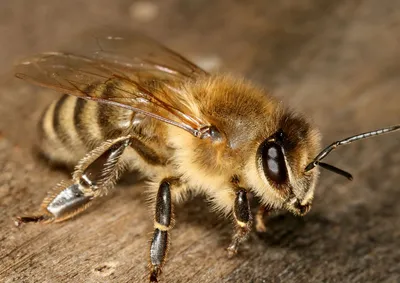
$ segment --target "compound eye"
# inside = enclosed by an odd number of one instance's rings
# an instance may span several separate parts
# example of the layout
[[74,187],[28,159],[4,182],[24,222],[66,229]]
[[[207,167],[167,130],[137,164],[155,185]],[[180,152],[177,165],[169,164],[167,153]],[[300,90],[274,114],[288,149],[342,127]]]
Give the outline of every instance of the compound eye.
[[277,184],[283,184],[287,182],[288,176],[285,159],[284,156],[283,151],[281,146],[273,142],[269,142],[267,141],[262,144],[259,149],[260,156],[263,169],[264,173],[268,179]]

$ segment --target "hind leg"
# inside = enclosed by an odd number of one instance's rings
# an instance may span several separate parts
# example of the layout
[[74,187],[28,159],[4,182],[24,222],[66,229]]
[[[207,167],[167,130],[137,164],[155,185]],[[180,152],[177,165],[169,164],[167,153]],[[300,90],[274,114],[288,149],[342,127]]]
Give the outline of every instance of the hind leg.
[[96,198],[106,194],[111,189],[115,186],[115,182],[122,171],[122,167],[120,159],[125,150],[131,143],[131,135],[110,140],[105,142],[87,154],[78,164],[73,175],[72,180],[59,183],[47,196],[43,201],[40,209],[37,213],[30,215],[17,217],[16,222],[17,227],[20,223],[36,222],[58,222],[70,218],[86,209],[92,202]]

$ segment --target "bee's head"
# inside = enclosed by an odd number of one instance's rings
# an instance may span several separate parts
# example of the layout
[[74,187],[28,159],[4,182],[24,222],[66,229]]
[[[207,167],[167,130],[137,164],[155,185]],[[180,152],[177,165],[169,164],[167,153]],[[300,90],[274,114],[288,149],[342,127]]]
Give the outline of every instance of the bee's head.
[[279,208],[284,208],[296,214],[303,215],[309,211],[313,197],[316,181],[319,173],[318,166],[323,168],[352,180],[352,175],[345,171],[322,161],[331,151],[342,145],[349,144],[356,141],[370,137],[392,132],[400,131],[400,125],[395,125],[372,131],[359,134],[334,142],[330,145],[318,153],[320,146],[320,140],[318,132],[309,125],[304,119],[289,112],[283,112],[283,114],[278,114],[271,124],[266,126],[265,132],[268,132],[271,128],[275,129],[272,133],[261,135],[256,144],[257,148],[256,153],[256,166],[249,163],[245,169],[248,171],[247,178],[255,192],[261,199],[264,205]]
[[318,170],[314,170],[306,172],[305,167],[315,155],[319,148],[319,135],[303,118],[288,113],[282,115],[275,124],[276,130],[259,141],[256,153],[256,168],[259,178],[259,184],[256,192],[261,198],[264,203],[276,207],[282,207],[296,214],[302,215],[308,212],[314,195],[314,189],[318,175]]

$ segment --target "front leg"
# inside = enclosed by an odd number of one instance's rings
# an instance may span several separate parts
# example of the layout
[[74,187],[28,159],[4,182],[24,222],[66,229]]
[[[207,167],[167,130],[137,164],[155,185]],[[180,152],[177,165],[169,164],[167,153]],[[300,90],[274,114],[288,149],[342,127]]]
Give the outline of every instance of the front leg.
[[267,229],[265,223],[265,218],[266,218],[271,214],[272,210],[273,209],[269,207],[264,205],[260,205],[255,218],[255,223],[256,231],[260,233],[263,233],[267,231]]
[[240,243],[247,239],[248,235],[251,230],[252,218],[249,201],[247,197],[247,191],[244,189],[240,189],[236,192],[236,196],[234,204],[233,214],[235,221],[235,232],[233,236],[232,241],[229,247],[227,248],[229,257],[233,257],[237,253]]

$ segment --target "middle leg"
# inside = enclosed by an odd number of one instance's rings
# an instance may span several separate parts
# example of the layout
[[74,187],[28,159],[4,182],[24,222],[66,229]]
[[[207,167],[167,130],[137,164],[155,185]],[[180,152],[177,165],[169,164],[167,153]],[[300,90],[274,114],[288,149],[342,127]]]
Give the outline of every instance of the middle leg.
[[150,282],[158,282],[158,277],[159,277],[166,258],[170,240],[170,235],[169,231],[173,225],[173,211],[171,193],[171,189],[180,183],[177,179],[164,179],[160,184],[156,197],[154,223],[154,233],[151,241],[150,252]]

